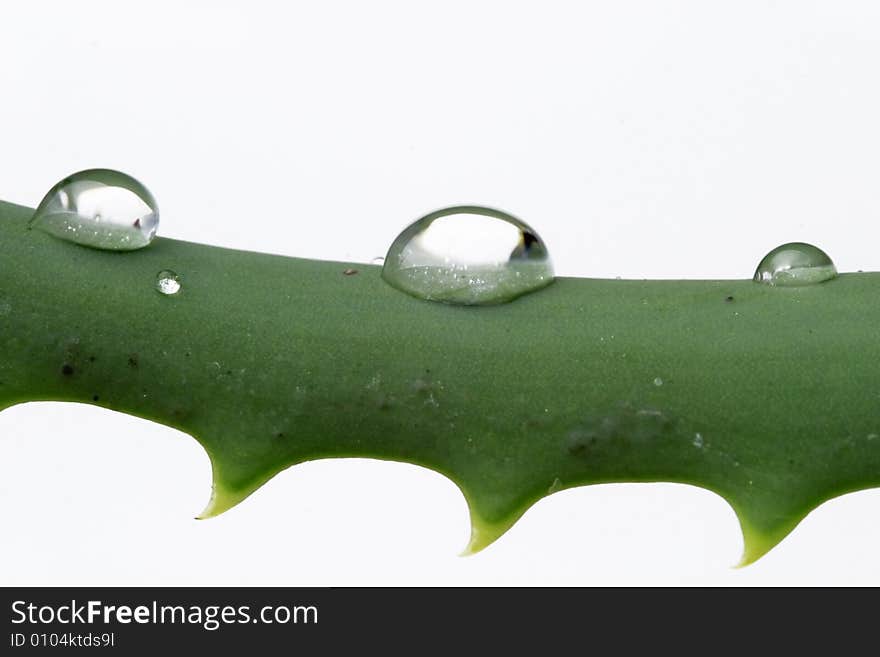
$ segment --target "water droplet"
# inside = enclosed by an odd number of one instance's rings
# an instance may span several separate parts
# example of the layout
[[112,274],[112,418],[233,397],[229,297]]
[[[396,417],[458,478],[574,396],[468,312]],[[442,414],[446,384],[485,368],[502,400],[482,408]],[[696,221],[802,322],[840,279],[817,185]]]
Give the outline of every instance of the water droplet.
[[400,234],[389,249],[382,272],[383,279],[396,288],[422,299],[462,305],[483,305],[503,303],[550,284],[554,279],[553,268],[544,243],[534,230],[518,219],[501,211],[482,207],[464,206],[443,209],[432,213],[413,223]]
[[124,173],[107,169],[92,169],[75,173],[56,184],[44,197],[31,220],[31,225],[64,240],[100,249],[115,250],[134,250],[147,246],[155,236],[159,218],[157,203],[149,191],[141,183]]
[[156,287],[157,291],[164,295],[172,295],[176,294],[180,291],[181,287],[178,274],[170,270],[161,270],[156,277]]
[[693,445],[698,448],[702,448],[704,444],[703,435],[699,432],[695,434],[693,441]]
[[830,257],[822,250],[809,244],[797,242],[793,242],[778,247],[769,252],[761,261],[756,270],[754,277],[754,281],[773,286],[801,286],[814,284],[826,281],[837,276],[837,271]]
[[658,377],[657,377],[653,380],[653,384],[658,387],[662,386],[664,382],[662,378]]

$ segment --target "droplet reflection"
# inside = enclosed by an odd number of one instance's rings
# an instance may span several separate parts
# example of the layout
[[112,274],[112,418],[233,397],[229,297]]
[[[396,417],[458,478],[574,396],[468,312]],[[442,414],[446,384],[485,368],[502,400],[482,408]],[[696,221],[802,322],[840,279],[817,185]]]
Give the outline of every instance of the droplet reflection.
[[459,305],[483,305],[503,303],[550,284],[554,279],[553,267],[544,243],[535,231],[523,222],[504,212],[478,206],[463,206],[443,209],[430,214],[413,223],[400,234],[391,246],[385,259],[382,276],[392,286],[419,298]]
[[30,224],[63,240],[99,249],[114,250],[135,250],[149,245],[156,233],[159,217],[157,204],[151,193],[138,181],[122,172],[106,169],[92,169],[75,173],[56,184],[45,196],[35,212]]
[[837,271],[830,257],[822,250],[812,245],[799,242],[795,242],[782,245],[771,251],[762,259],[755,272],[754,281],[773,286],[802,286],[820,283],[831,279],[837,276]]
[[162,270],[157,274],[156,281],[156,287],[157,291],[164,295],[173,295],[178,293],[181,288],[179,277],[173,270]]

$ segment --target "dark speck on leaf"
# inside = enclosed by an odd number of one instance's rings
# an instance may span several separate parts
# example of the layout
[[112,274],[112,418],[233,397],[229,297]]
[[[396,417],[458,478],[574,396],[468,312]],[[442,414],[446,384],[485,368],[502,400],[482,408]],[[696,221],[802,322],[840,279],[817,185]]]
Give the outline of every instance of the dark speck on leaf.
[[96,358],[94,355],[92,355],[88,357],[89,362],[95,362]]
[[140,218],[138,218],[134,221],[133,225],[134,227],[139,228],[140,228],[141,224]]
[[62,374],[66,376],[70,376],[74,374],[74,369],[72,365],[68,364],[64,364],[61,369]]
[[729,303],[735,301],[734,296],[730,295],[725,298],[725,301]]
[[137,368],[139,363],[138,362],[138,358],[136,354],[133,354],[128,357],[128,366],[132,368]]
[[285,435],[283,432],[279,432],[275,434],[275,438],[278,439],[282,439],[286,436]]
[[570,455],[583,455],[589,447],[596,443],[596,439],[595,436],[582,434],[579,432],[573,432],[568,436],[567,443],[567,450]]
[[92,400],[96,402],[99,400],[99,395],[95,394],[92,396]]

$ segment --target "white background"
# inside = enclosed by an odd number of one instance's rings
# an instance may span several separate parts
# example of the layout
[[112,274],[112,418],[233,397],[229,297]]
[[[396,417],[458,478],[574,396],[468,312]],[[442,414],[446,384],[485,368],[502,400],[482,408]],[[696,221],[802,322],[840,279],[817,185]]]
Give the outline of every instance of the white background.
[[[163,236],[297,256],[366,262],[382,254],[401,228],[430,209],[463,202],[496,206],[519,215],[542,233],[563,276],[748,278],[762,254],[784,241],[807,240],[829,251],[841,271],[880,269],[878,174],[880,170],[880,4],[869,2],[299,2],[78,2],[11,3],[3,8],[0,47],[0,198],[33,206],[56,180],[85,167],[117,167],[144,181],[161,203]],[[284,472],[238,507],[215,520],[194,521],[210,494],[210,463],[197,442],[175,430],[89,406],[43,403],[18,406],[0,413],[0,584],[244,584],[267,585],[455,584],[880,584],[880,491],[863,491],[824,504],[761,562],[736,571],[742,543],[735,515],[719,496],[683,485],[603,485],[562,492],[540,502],[501,540],[476,557],[457,557],[469,537],[466,506],[456,487],[438,474],[410,465],[362,460],[315,461]]]

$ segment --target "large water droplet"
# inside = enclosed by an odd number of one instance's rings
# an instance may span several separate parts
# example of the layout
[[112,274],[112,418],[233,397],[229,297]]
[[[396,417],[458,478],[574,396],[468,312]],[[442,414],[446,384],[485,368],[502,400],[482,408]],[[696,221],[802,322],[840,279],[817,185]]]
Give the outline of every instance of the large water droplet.
[[385,259],[382,276],[392,286],[419,298],[453,304],[478,305],[502,303],[550,284],[554,279],[553,268],[544,243],[535,231],[523,222],[504,212],[483,207],[463,206],[443,209],[423,217],[406,228],[392,244]]
[[162,295],[172,295],[176,294],[180,291],[181,286],[178,274],[171,270],[163,270],[158,273],[156,279],[156,288]]
[[782,245],[771,251],[763,258],[758,266],[754,275],[754,281],[774,286],[801,286],[819,283],[836,277],[837,271],[830,257],[822,250],[809,244],[797,242]]
[[158,226],[159,216],[157,204],[151,193],[138,181],[124,173],[107,169],[92,169],[76,173],[59,182],[46,194],[31,220],[32,225],[64,240],[100,249],[115,250],[132,250],[146,247],[154,237]]

